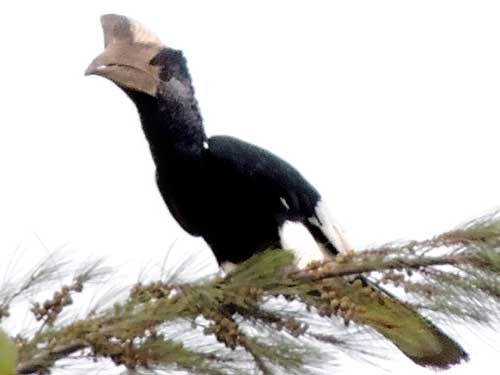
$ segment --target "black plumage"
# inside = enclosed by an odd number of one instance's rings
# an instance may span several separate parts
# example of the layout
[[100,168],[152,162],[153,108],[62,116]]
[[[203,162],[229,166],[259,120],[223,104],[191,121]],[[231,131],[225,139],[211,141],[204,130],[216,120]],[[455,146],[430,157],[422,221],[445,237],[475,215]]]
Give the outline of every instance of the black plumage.
[[[184,230],[193,235],[204,237],[220,263],[229,262],[238,263],[265,249],[272,247],[285,247],[295,252],[299,268],[310,261],[323,259],[351,249],[342,232],[330,216],[317,191],[295,168],[270,152],[235,138],[227,136],[207,137],[184,56],[181,52],[164,46],[159,39],[138,23],[123,16],[107,15],[102,18],[106,50],[92,62],[85,73],[106,77],[123,89],[136,105],[157,171],[157,183],[162,196],[171,213]],[[389,327],[383,322],[372,321],[371,325],[390,340],[417,364],[445,368],[468,357],[462,348],[438,328],[396,298],[363,278],[363,282],[371,285],[389,298],[391,304],[376,307],[380,314],[396,317]],[[306,229],[316,243],[305,251],[289,246],[284,235],[285,227],[292,222]]]
[[[320,195],[291,165],[266,150],[229,136],[217,136],[206,138],[197,104],[190,88],[188,96],[171,95],[176,89],[170,89],[169,93],[157,98],[135,91],[125,90],[137,106],[144,131],[148,140],[157,169],[157,181],[159,189],[170,211],[184,230],[195,236],[202,236],[210,246],[218,261],[238,263],[267,248],[280,246],[279,229],[286,220],[301,222],[308,226],[315,227],[308,221],[315,216],[315,208],[320,200]],[[180,52],[175,51],[164,55],[176,55],[174,65],[167,59],[154,60],[162,64],[163,69],[174,66],[173,77],[179,81],[190,82],[184,59],[180,57]],[[318,231],[313,233],[322,242],[327,242],[325,235],[317,226]],[[170,71],[164,76],[172,76]],[[331,250],[336,251],[332,244]]]
[[323,259],[325,254],[332,255],[349,248],[346,240],[330,218],[318,192],[288,163],[268,151],[235,138],[226,136],[206,137],[186,61],[181,51],[164,46],[159,39],[136,22],[122,16],[108,15],[102,17],[106,50],[88,67],[87,74],[96,74],[108,78],[124,90],[136,105],[156,167],[156,180],[163,199],[178,223],[190,234],[204,238],[220,263],[229,262],[238,263],[263,250],[273,247],[285,247],[282,231],[286,223],[301,223],[319,244],[311,251],[296,255],[303,265],[312,259]]

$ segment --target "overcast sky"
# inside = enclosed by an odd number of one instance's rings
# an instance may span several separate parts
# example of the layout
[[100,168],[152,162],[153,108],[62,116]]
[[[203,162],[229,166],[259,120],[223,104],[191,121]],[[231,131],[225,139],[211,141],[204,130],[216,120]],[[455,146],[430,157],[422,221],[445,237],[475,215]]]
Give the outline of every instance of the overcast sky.
[[[177,239],[176,246],[209,254],[205,245],[186,236],[167,211],[154,184],[154,167],[133,105],[121,91],[103,78],[82,76],[87,64],[104,48],[99,16],[105,13],[121,13],[141,21],[157,33],[168,46],[185,50],[208,134],[230,134],[265,147],[291,162],[319,189],[356,249],[401,238],[416,239],[437,234],[500,205],[499,143],[500,109],[500,4],[495,1],[224,1],[109,1],[60,2],[46,1],[2,1],[0,8],[2,106],[0,112],[0,247],[5,260],[19,248],[34,261],[64,245],[76,260],[104,254],[109,265],[119,265],[132,281],[145,265],[160,264],[167,248]],[[498,361],[500,334],[459,328],[464,346],[471,352],[472,362],[448,372],[455,375],[486,370]],[[403,358],[385,367],[414,374],[430,374]],[[343,373],[354,373],[355,366],[348,365]],[[384,373],[382,369],[370,368],[371,374]]]

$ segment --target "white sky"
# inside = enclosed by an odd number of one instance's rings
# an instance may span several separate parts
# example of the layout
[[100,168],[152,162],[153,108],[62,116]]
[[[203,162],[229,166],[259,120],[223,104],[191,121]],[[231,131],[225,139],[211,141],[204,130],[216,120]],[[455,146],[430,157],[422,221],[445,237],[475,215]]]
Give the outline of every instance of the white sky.
[[[394,239],[431,236],[500,205],[500,176],[498,172],[500,111],[500,3],[493,1],[247,1],[139,1],[60,2],[46,1],[4,1],[0,5],[2,107],[0,111],[0,247],[5,260],[20,246],[35,261],[65,244],[77,259],[105,254],[109,265],[119,265],[133,280],[144,265],[159,264],[173,240],[181,239],[177,246],[207,252],[203,242],[190,240],[170,217],[155,186],[153,166],[133,104],[117,88],[103,78],[82,76],[87,64],[103,49],[99,15],[114,11],[138,19],[159,35],[167,45],[185,50],[209,134],[230,134],[266,147],[291,162],[320,190],[357,249]],[[451,375],[490,370],[500,353],[499,333],[463,331],[462,341],[473,357],[470,363],[447,372]],[[403,359],[385,365],[392,370],[415,374],[430,374]],[[346,374],[365,367],[345,366]],[[372,374],[384,373],[382,369],[368,368]]]

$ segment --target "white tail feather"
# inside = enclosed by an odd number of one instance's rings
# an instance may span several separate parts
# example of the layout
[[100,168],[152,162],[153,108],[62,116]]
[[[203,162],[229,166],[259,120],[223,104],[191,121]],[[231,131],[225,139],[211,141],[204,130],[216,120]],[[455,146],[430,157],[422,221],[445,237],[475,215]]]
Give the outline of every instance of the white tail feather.
[[317,217],[310,219],[311,223],[319,227],[327,238],[335,247],[340,253],[345,253],[353,249],[346,237],[345,233],[340,225],[333,217],[330,213],[326,205],[321,199],[316,206],[315,211]]

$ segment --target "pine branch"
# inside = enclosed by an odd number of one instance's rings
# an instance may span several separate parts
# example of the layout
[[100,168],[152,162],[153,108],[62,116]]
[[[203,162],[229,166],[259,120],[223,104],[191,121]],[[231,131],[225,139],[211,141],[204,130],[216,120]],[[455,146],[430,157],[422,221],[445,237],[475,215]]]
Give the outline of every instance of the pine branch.
[[82,340],[74,340],[76,341],[66,344],[57,346],[50,350],[45,350],[40,352],[33,358],[20,363],[16,366],[16,372],[19,374],[29,374],[43,372],[54,365],[57,360],[64,358],[89,346]]
[[451,256],[429,257],[421,257],[413,259],[408,259],[404,257],[400,257],[388,260],[382,260],[375,264],[365,264],[362,259],[358,264],[354,263],[354,259],[350,260],[348,264],[340,264],[335,261],[322,263],[320,267],[314,266],[305,271],[295,273],[294,276],[310,280],[316,280],[362,274],[379,271],[380,272],[390,270],[399,270],[403,269],[407,270],[424,268],[433,266],[452,265],[452,266],[469,264],[475,260],[473,257],[461,255],[449,255]]
[[[431,322],[414,313],[415,310],[436,312],[447,318],[489,324],[495,320],[500,310],[500,220],[493,214],[468,223],[461,227],[428,240],[391,244],[357,253],[345,254],[327,262],[311,264],[305,271],[296,271],[293,266],[294,260],[289,251],[271,250],[249,259],[226,277],[197,283],[155,282],[146,285],[138,284],[131,289],[126,299],[107,309],[96,310],[84,318],[69,323],[60,317],[71,307],[70,293],[79,293],[87,283],[104,274],[92,265],[77,272],[72,283],[56,292],[53,298],[35,306],[32,313],[39,318],[40,326],[34,335],[15,338],[19,351],[18,374],[45,373],[56,367],[59,360],[80,352],[92,360],[107,359],[132,371],[177,368],[193,373],[217,375],[258,371],[264,374],[271,374],[280,369],[289,373],[304,373],[304,365],[312,363],[322,345],[356,354],[369,353],[373,348],[348,344],[355,335],[334,335],[334,322],[362,327],[359,332],[374,330],[393,343],[416,363],[429,366],[445,367],[468,357],[459,346],[441,333]],[[320,315],[331,320],[332,332],[315,333],[305,319]],[[184,340],[172,331],[183,322],[191,322],[195,343]],[[298,313],[272,304],[276,298],[291,302],[300,302],[309,312]],[[379,285],[405,289],[406,297],[401,303]],[[11,290],[4,300],[10,303],[21,296],[27,284],[22,282],[19,291]],[[452,357],[442,359],[440,347],[446,348]],[[35,288],[36,283],[30,283],[30,288]]]

